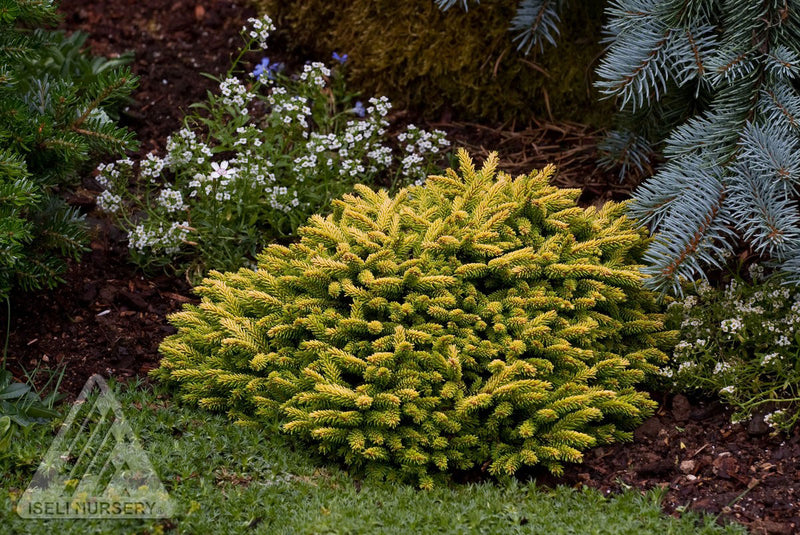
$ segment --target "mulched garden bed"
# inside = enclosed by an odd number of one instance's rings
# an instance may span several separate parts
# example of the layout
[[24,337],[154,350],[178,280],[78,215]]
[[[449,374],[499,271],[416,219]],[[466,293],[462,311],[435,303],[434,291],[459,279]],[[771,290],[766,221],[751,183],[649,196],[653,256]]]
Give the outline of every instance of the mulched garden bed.
[[722,407],[719,402],[690,401],[683,395],[655,397],[660,403],[660,409],[636,431],[634,443],[595,448],[587,453],[585,462],[559,479],[543,476],[536,479],[548,484],[587,485],[607,493],[629,488],[651,489],[658,486],[667,489],[663,506],[667,512],[678,513],[684,510],[702,511],[745,524],[753,533],[787,535],[800,533],[800,429],[795,428],[791,436],[768,434],[769,429],[760,419],[734,425],[730,423],[731,411]]
[[[731,425],[730,412],[717,402],[691,401],[682,395],[657,396],[662,409],[637,430],[635,443],[597,448],[586,453],[586,460],[559,480],[542,473],[527,474],[545,484],[588,485],[610,494],[625,488],[666,488],[664,509],[672,514],[685,510],[703,511],[746,524],[753,533],[785,534],[800,533],[800,429],[789,436],[772,436],[761,422]],[[92,219],[95,235],[81,263],[71,263],[65,284],[55,290],[13,295],[9,355],[11,370],[21,378],[23,369],[64,367],[63,391],[71,400],[91,373],[99,373],[117,378],[142,377],[159,364],[158,343],[173,330],[164,317],[188,302],[196,302],[186,280],[161,274],[145,277],[128,263],[124,237],[102,218]],[[162,149],[167,135],[179,128],[190,103],[202,100],[215,83],[199,73],[219,75],[228,69],[231,54],[241,42],[238,33],[246,18],[255,14],[253,9],[225,0],[181,1],[141,0],[137,2],[64,0],[60,9],[65,15],[63,29],[87,31],[93,52],[110,56],[134,49],[137,58],[131,68],[141,77],[140,86],[123,120],[136,131],[141,144],[139,154]],[[559,165],[558,185],[584,188],[583,203],[624,199],[633,185],[619,183],[616,176],[595,167],[597,133],[577,124],[532,123],[528,128],[511,132],[501,127],[449,121],[430,125],[445,130],[479,157],[498,149],[510,172],[523,172],[551,162]],[[72,200],[91,212],[95,190],[89,176]],[[5,313],[0,311],[0,322],[5,325]]]

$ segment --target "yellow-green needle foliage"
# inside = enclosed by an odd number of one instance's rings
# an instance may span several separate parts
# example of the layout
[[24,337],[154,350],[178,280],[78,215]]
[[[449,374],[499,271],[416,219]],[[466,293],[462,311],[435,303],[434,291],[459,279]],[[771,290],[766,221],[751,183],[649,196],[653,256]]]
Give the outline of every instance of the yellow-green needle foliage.
[[441,473],[480,466],[495,475],[511,475],[524,466],[542,465],[559,475],[567,463],[580,462],[585,448],[631,438],[631,431],[656,405],[634,386],[666,359],[664,352],[677,333],[665,331],[655,294],[642,288],[638,262],[648,236],[624,215],[625,204],[608,203],[601,209],[576,207],[579,190],[562,190],[548,184],[553,167],[515,178],[497,171],[494,155],[477,171],[465,151],[459,152],[460,170],[428,178],[427,185],[401,190],[395,197],[363,187],[335,202],[333,214],[325,218],[314,216],[299,231],[301,241],[288,247],[272,245],[261,254],[258,269],[227,273],[214,272],[196,289],[203,302],[170,317],[178,332],[161,345],[164,358],[156,376],[179,383],[184,400],[227,413],[239,422],[258,424],[260,418],[280,417],[282,429],[369,476],[412,481],[427,489]]

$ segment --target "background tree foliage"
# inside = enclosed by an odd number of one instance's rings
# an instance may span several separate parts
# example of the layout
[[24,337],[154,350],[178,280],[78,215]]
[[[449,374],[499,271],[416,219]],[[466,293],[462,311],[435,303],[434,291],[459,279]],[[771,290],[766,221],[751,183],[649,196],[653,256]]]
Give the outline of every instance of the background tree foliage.
[[526,124],[531,117],[568,119],[599,124],[610,117],[613,107],[609,104],[599,105],[590,81],[592,65],[603,51],[600,36],[603,2],[599,0],[575,3],[574,9],[564,10],[558,49],[547,47],[542,54],[537,45],[529,56],[519,49],[509,25],[518,13],[518,0],[501,0],[471,5],[468,11],[454,8],[444,11],[431,0],[357,0],[335,3],[318,0],[253,0],[259,10],[272,16],[287,42],[306,56],[310,53],[326,59],[334,51],[349,53],[348,76],[353,85],[368,94],[386,95],[399,107],[409,107],[437,119],[447,109],[458,119],[516,119]]
[[635,192],[632,213],[659,235],[645,257],[653,288],[679,290],[678,279],[704,277],[707,267],[721,265],[740,239],[758,255],[769,259],[795,283],[800,282],[800,213],[796,204],[800,177],[800,96],[797,83],[800,70],[800,3],[795,0],[693,0],[689,1],[613,0],[607,10],[608,51],[598,68],[598,88],[620,105],[619,128],[611,133],[604,144],[608,162],[642,168],[653,149],[663,152],[666,163]]
[[131,92],[136,82],[130,71],[121,67],[122,60],[109,61],[90,57],[80,51],[81,37],[66,38],[61,34],[40,29],[57,21],[56,6],[50,2],[35,0],[11,0],[0,4],[0,299],[6,298],[13,286],[31,289],[54,286],[59,281],[65,268],[64,257],[79,257],[87,236],[83,218],[76,209],[67,205],[60,194],[68,187],[84,164],[104,153],[120,153],[134,147],[132,132],[120,127],[109,117],[108,112]]

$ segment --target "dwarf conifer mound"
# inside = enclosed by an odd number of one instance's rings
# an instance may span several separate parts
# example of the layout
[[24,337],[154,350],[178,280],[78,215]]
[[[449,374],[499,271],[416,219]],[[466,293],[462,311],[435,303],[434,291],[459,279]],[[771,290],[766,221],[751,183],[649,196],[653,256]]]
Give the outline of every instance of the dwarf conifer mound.
[[170,317],[178,332],[165,340],[159,377],[179,383],[183,399],[211,409],[222,410],[241,423],[258,424],[261,419],[279,417],[283,430],[367,475],[414,482],[427,489],[437,476],[452,470],[484,467],[493,475],[513,474],[524,466],[542,465],[558,475],[566,462],[581,462],[583,449],[596,445],[632,439],[631,430],[654,410],[655,402],[634,386],[663,361],[676,333],[665,331],[655,294],[642,288],[638,262],[649,238],[624,215],[625,204],[608,203],[601,209],[577,207],[578,190],[559,189],[548,184],[553,168],[514,178],[497,171],[494,155],[478,171],[462,150],[459,170],[428,178],[427,185],[401,190],[395,197],[361,186],[335,203],[330,217],[313,216],[299,231],[301,241],[288,247],[272,245],[260,255],[258,269],[227,273],[214,272],[196,289],[203,301]]

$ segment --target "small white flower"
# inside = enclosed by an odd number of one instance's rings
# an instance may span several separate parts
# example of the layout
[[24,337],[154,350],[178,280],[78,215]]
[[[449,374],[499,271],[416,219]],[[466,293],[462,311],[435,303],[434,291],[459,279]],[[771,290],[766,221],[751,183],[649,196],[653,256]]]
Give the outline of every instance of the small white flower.
[[305,64],[303,72],[300,76],[300,81],[307,82],[311,82],[311,85],[321,88],[325,87],[326,84],[325,79],[330,77],[331,73],[330,69],[320,62],[313,62]]
[[765,423],[766,423],[771,427],[775,427],[776,423],[781,419],[785,411],[781,410],[777,410],[772,412],[765,415],[763,419]]
[[742,327],[742,323],[741,319],[737,317],[723,320],[720,325],[721,329],[723,332],[732,334],[740,331]]
[[189,232],[188,222],[185,221],[181,223],[173,222],[166,228],[160,223],[156,226],[153,224],[141,224],[137,226],[129,232],[129,248],[144,254],[148,248],[153,252],[162,251],[166,254],[173,254],[179,251],[181,245],[185,242]]
[[253,18],[248,18],[247,21],[250,25],[250,28],[243,26],[242,33],[258,41],[260,47],[263,49],[267,49],[267,41],[271,31],[272,33],[275,29],[273,22],[269,16],[264,15],[261,19]]
[[212,162],[212,171],[209,176],[213,179],[224,178],[232,177],[234,173],[234,168],[229,169],[228,167],[229,161],[223,161],[220,163]]
[[723,361],[719,361],[715,366],[714,370],[714,374],[719,374],[728,371],[731,367],[729,363]]
[[164,208],[169,213],[185,210],[188,206],[183,201],[182,195],[180,191],[164,188],[160,193],[157,200],[158,204]]
[[122,208],[122,200],[120,196],[112,193],[110,190],[106,190],[99,194],[96,200],[98,207],[104,212],[117,214]]
[[142,176],[156,178],[160,176],[163,170],[169,163],[168,159],[164,159],[160,158],[153,153],[148,153],[145,160],[140,162],[140,173]]
[[706,296],[713,292],[713,289],[707,280],[701,280],[697,287],[698,294],[701,296]]
[[253,93],[249,92],[242,82],[237,77],[229,77],[220,83],[220,92],[224,97],[222,100],[225,105],[236,105],[240,110],[245,107],[255,96]]
[[764,267],[759,264],[752,264],[748,267],[748,271],[752,280],[755,282],[762,280],[764,272]]

